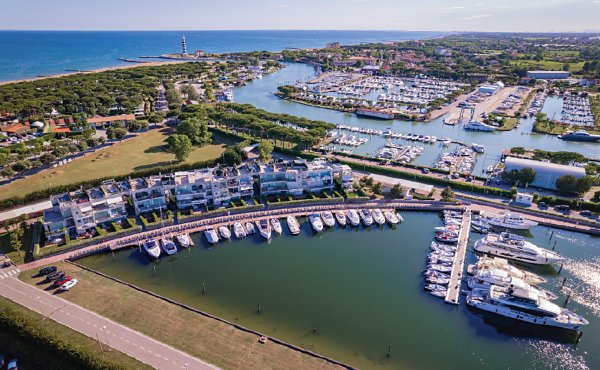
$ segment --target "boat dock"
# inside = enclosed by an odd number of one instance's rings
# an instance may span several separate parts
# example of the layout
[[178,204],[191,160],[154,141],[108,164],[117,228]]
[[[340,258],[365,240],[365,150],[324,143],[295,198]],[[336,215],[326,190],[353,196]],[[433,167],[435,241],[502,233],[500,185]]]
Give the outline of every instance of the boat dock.
[[457,248],[452,266],[451,274],[447,292],[445,299],[446,303],[458,305],[461,288],[466,252],[469,238],[471,223],[471,211],[467,210],[464,214],[457,244]]

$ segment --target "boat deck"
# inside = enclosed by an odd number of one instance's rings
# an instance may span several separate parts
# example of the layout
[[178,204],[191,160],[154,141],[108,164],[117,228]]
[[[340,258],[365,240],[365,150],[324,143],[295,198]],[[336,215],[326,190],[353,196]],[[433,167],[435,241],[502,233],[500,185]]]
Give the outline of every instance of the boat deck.
[[462,279],[464,271],[464,265],[467,247],[469,238],[471,222],[471,211],[467,210],[464,214],[458,241],[457,248],[454,259],[449,283],[447,293],[445,299],[446,303],[458,305],[459,303],[459,298],[461,290]]

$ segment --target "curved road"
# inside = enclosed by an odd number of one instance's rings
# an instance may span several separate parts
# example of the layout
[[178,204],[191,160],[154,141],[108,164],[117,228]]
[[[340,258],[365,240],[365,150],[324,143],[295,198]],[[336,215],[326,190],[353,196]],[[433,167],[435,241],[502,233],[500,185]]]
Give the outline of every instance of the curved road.
[[11,269],[0,274],[0,295],[41,314],[57,322],[96,340],[101,341],[105,351],[109,346],[157,369],[188,369],[211,370],[218,368],[183,352],[99,315],[48,292],[42,291],[17,279],[19,269]]

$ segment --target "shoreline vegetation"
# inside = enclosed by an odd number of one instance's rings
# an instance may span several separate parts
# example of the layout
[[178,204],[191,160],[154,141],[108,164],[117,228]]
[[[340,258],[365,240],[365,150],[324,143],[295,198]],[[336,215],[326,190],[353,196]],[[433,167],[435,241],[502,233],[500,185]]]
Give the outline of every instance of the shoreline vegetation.
[[[80,277],[78,289],[71,290],[65,298],[72,302],[117,322],[222,368],[253,369],[259,368],[304,369],[340,369],[340,366],[271,341],[263,345],[258,342],[258,336],[241,330],[228,324],[192,311],[121,283],[114,279],[105,277],[88,269],[66,262],[60,262],[60,269],[71,275]],[[20,279],[29,284],[36,285],[36,280],[22,272]],[[170,317],[169,325],[164,325],[164,317]],[[136,307],[136,315],[131,315],[131,307]]]
[[110,351],[101,350],[96,340],[79,333],[67,327],[26,308],[5,298],[0,297],[0,345],[4,355],[10,354],[14,358],[18,358],[20,367],[32,369],[77,369],[81,368],[92,369],[150,369],[152,368],[123,353],[114,349]]

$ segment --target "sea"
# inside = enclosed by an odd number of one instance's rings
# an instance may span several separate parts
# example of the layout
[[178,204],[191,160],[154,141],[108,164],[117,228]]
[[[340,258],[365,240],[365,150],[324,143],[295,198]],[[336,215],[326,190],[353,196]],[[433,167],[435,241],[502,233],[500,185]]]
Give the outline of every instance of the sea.
[[65,73],[68,70],[91,70],[130,64],[118,60],[118,58],[136,59],[141,56],[157,56],[163,54],[181,52],[181,39],[185,34],[188,53],[200,49],[210,53],[256,51],[280,51],[286,49],[323,47],[330,42],[339,42],[343,45],[364,43],[421,39],[441,36],[445,34],[441,32],[389,31],[311,31],[307,30],[223,31],[189,31],[0,31],[0,81],[6,81]]

